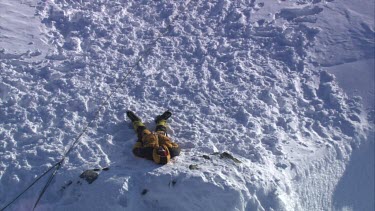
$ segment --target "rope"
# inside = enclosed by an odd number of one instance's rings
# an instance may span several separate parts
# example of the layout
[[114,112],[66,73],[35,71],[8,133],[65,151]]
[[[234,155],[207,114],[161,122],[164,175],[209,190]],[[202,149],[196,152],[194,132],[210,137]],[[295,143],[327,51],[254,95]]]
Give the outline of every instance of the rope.
[[41,198],[52,181],[52,180],[56,174],[57,172],[60,168],[62,164],[62,161],[61,161],[57,163],[59,164],[55,167],[55,169],[48,179],[47,182],[43,188],[40,194],[39,195],[37,200],[33,208],[33,211],[34,211]]
[[[134,64],[122,79],[118,85],[113,91],[108,94],[106,98],[101,104],[95,113],[93,119],[88,123],[86,125],[82,131],[74,140],[72,144],[65,152],[59,162],[58,162],[51,167],[30,184],[27,188],[5,206],[0,211],[4,210],[12,204],[21,196],[43,177],[54,168],[56,169],[53,172],[49,177],[46,183],[40,193],[34,205],[33,209],[34,211],[49,186],[56,175],[58,171],[62,166],[66,157],[68,156],[75,146],[79,143],[81,138],[87,131],[100,117],[100,113],[105,107],[109,102],[111,98],[117,89],[122,88],[125,84],[127,78],[134,70],[140,63],[151,51],[159,40],[173,28],[172,26],[174,22],[178,19],[179,15],[178,13],[168,25],[165,29],[165,31],[160,34],[149,46],[144,52],[139,55],[139,57]],[[191,2],[189,1],[185,6],[186,6]]]
[[5,210],[5,209],[13,203],[22,195],[28,190],[37,182],[43,177],[50,171],[58,165],[59,165],[60,162],[57,163],[51,167],[41,175],[36,178],[29,186],[16,197],[5,206],[2,209],[1,207],[1,211]]

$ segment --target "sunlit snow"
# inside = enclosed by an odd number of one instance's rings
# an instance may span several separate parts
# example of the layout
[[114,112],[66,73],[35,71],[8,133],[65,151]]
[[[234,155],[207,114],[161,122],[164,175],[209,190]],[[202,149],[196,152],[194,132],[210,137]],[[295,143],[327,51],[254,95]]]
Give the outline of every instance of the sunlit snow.
[[[38,204],[35,210],[213,210],[273,211],[286,210],[343,210],[374,211],[374,93],[374,63],[375,49],[374,0],[237,0],[145,1],[109,0],[0,0],[0,209],[4,208],[38,177],[58,162],[80,134],[84,133],[67,157]],[[155,127],[154,118],[169,109],[173,114],[169,122],[168,135],[183,148],[181,154],[164,167],[134,156],[132,150],[136,135],[125,112],[132,109],[151,130]],[[50,173],[4,210],[32,210]],[[106,167],[110,170],[98,170],[99,177],[91,184],[78,176],[86,170]]]

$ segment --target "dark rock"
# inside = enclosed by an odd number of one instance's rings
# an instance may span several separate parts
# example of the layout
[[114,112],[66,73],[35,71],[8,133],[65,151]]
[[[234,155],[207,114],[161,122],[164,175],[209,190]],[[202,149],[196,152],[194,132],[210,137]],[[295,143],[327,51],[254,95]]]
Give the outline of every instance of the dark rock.
[[189,167],[190,170],[195,170],[199,169],[198,165],[196,164],[193,164],[189,165]]
[[146,190],[145,188],[141,193],[141,195],[146,195],[148,192],[147,188]]
[[241,161],[236,158],[235,158],[230,154],[228,152],[224,152],[220,154],[220,158],[223,159],[230,159],[237,163],[241,163]]
[[84,179],[90,184],[96,180],[99,174],[93,170],[87,170],[83,172],[80,176],[80,178],[83,178]]
[[201,156],[205,159],[210,160],[210,157],[207,155],[206,155]]
[[171,180],[173,181],[169,182],[169,187],[175,186],[177,182],[176,180]]

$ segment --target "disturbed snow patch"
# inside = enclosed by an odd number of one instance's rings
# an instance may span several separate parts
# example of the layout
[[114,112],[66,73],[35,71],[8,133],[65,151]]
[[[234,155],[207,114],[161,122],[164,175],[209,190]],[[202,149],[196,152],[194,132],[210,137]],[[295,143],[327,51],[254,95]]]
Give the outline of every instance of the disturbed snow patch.
[[[136,2],[104,1],[100,3],[62,1],[38,2],[37,13],[48,30],[50,49],[38,62],[25,60],[24,52],[8,54],[1,51],[1,82],[0,134],[2,146],[0,168],[1,173],[0,204],[7,202],[61,157],[63,151],[94,117],[95,112],[110,92],[115,92],[99,119],[82,139],[67,160],[39,205],[41,209],[79,210],[94,207],[99,210],[192,209],[219,210],[319,210],[349,206],[364,208],[356,202],[350,205],[344,203],[338,191],[350,188],[345,175],[351,175],[350,163],[346,174],[346,165],[355,149],[362,149],[369,123],[358,98],[348,98],[338,85],[336,78],[328,71],[323,71],[319,66],[328,66],[325,60],[313,60],[321,55],[316,49],[323,46],[318,36],[326,32],[321,22],[328,9],[337,5],[326,1],[295,1],[274,3],[254,1],[224,1],[179,3],[173,2]],[[124,116],[125,109],[134,110],[150,128],[154,128],[153,117],[168,108],[173,111],[168,134],[183,148],[182,155],[173,160],[171,164],[161,167],[132,155],[131,150],[136,137]],[[98,178],[90,185],[78,178],[85,169],[110,166],[110,170],[100,173]],[[17,209],[30,209],[41,184],[11,208]],[[149,46],[153,48],[126,80],[125,86],[115,89],[128,73],[129,69]],[[153,43],[179,13],[171,29],[153,45]],[[266,18],[259,18],[265,13],[272,13]],[[343,62],[339,59],[330,64]]]

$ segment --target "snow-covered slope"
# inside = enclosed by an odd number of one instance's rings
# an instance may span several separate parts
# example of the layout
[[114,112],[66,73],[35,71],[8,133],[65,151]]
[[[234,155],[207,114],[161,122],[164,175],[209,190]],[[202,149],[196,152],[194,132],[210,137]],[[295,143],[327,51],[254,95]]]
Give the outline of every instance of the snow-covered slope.
[[[56,0],[39,1],[1,0],[0,6],[0,208],[4,207],[40,175],[60,160],[79,134],[89,125],[88,129],[68,156],[39,203],[35,210],[292,210],[374,210],[374,19],[374,1],[362,0],[355,4],[348,0],[338,1],[314,0],[268,1],[251,0],[139,1],[110,0],[84,1]],[[167,109],[173,112],[168,133],[182,148],[182,154],[163,167],[134,156],[131,151],[136,136],[125,115],[127,109],[135,111],[152,130],[154,117]],[[48,175],[6,209],[30,211],[47,179]],[[97,180],[90,184],[78,177],[85,169],[109,167],[109,171],[101,171]]]

